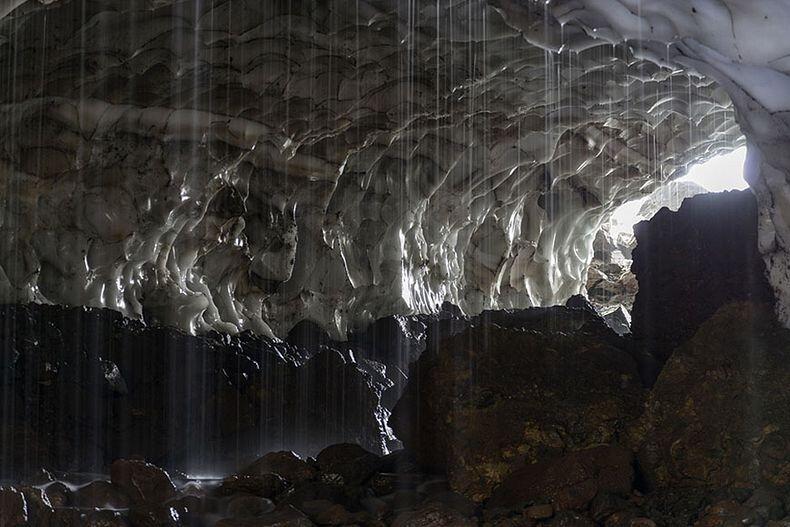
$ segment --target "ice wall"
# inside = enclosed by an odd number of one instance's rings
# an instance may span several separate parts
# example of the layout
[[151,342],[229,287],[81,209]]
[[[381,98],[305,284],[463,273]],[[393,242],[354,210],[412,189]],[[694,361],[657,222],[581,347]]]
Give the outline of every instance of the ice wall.
[[577,25],[598,24],[600,17],[587,21],[588,9],[546,13],[542,2],[478,1],[448,2],[338,1],[246,1],[89,0],[11,5],[0,23],[0,299],[108,307],[133,317],[199,332],[211,329],[283,335],[299,320],[313,319],[339,338],[350,328],[387,314],[431,311],[447,300],[473,314],[484,308],[558,304],[583,289],[594,236],[605,216],[626,199],[651,192],[663,181],[683,173],[689,163],[735,146],[742,140],[727,93],[703,75],[716,73],[699,67],[691,74],[679,67],[663,68],[653,55],[638,60],[627,46],[597,41],[572,25],[561,26],[556,15]]
[[558,21],[580,28],[573,34],[577,42],[598,42],[602,39],[612,42],[628,41],[641,48],[640,53],[659,63],[668,63],[699,72],[717,81],[728,93],[735,105],[738,121],[748,140],[747,178],[758,199],[760,211],[759,244],[777,300],[778,315],[786,324],[790,324],[790,115],[790,5],[784,0],[663,0],[552,0],[551,8]]

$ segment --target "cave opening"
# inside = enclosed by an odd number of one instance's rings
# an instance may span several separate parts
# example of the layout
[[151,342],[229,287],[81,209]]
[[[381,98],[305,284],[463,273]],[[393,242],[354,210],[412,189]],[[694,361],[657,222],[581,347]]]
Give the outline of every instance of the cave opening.
[[736,191],[745,191],[749,189],[744,172],[747,150],[745,145],[726,153],[715,155],[703,161],[692,163],[686,174],[661,186],[649,195],[624,203],[616,209],[602,226],[593,243],[593,259],[589,268],[586,289],[588,298],[614,329],[624,334],[629,333],[634,299],[638,290],[638,283],[631,270],[632,254],[637,242],[633,231],[637,223],[650,220],[664,207],[673,212],[678,211],[685,199],[703,194]]

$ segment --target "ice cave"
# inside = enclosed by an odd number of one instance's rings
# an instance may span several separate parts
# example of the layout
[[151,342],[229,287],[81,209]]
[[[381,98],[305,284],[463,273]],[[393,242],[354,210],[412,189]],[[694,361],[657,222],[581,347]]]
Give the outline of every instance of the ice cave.
[[790,515],[790,0],[0,0],[0,527],[321,527],[788,527]]

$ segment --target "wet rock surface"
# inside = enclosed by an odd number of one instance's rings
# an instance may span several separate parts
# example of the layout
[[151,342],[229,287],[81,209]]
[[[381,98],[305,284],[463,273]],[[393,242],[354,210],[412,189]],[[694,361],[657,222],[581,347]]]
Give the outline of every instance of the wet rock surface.
[[725,304],[737,301],[774,302],[774,295],[766,277],[766,267],[758,250],[757,227],[758,216],[756,200],[750,191],[733,191],[716,194],[704,194],[685,200],[677,213],[663,208],[648,222],[641,222],[635,226],[637,246],[633,253],[632,271],[636,274],[639,289],[632,314],[632,331],[635,339],[661,360],[666,360],[676,347],[693,336],[700,325]]
[[442,340],[438,350],[423,354],[403,396],[394,410],[390,422],[398,437],[414,452],[422,465],[447,474],[453,489],[477,501],[487,498],[495,485],[522,463],[533,463],[569,452],[615,441],[628,423],[640,414],[643,393],[637,363],[624,348],[616,347],[617,338],[590,309],[554,308],[545,310],[484,314],[472,320],[466,331]]
[[311,349],[248,335],[193,337],[173,329],[149,328],[106,310],[30,305],[0,306],[0,390],[6,404],[0,410],[0,419],[5,426],[0,454],[0,471],[6,476],[27,474],[42,465],[62,470],[99,471],[117,458],[141,458],[159,464],[210,470],[252,461],[256,452],[288,447],[312,454],[333,443],[350,440],[378,453],[384,451],[392,438],[384,427],[388,413],[380,404],[382,393],[392,385],[381,366],[344,347],[321,345]]
[[[789,524],[790,489],[773,486],[739,487],[678,487],[658,489],[645,495],[638,490],[631,451],[618,446],[599,446],[520,467],[498,486],[489,500],[478,503],[450,490],[450,483],[444,475],[417,470],[408,451],[399,451],[383,457],[366,451],[363,456],[378,468],[353,482],[336,479],[337,467],[292,454],[290,462],[278,464],[282,474],[274,473],[254,477],[242,471],[219,478],[198,478],[172,474],[139,460],[116,460],[112,471],[117,476],[123,466],[124,478],[74,473],[55,473],[52,480],[33,486],[7,484],[0,489],[0,522],[3,526],[184,527],[314,527],[318,526],[397,527],[535,527],[539,526],[594,527],[721,527],[741,525],[780,527]],[[79,495],[87,488],[102,488],[101,495],[111,496],[124,506],[80,503]],[[362,448],[347,443],[330,446],[326,454],[362,454]],[[284,459],[284,451],[265,455],[254,465],[272,467],[272,459]],[[294,459],[313,469],[301,479],[294,477]],[[68,498],[51,504],[46,496],[54,489],[63,489]],[[141,490],[128,482],[139,482],[147,499],[141,502]]]
[[[522,505],[547,501],[559,510],[576,510],[585,509],[595,497],[602,493],[627,495],[633,487],[634,477],[633,462],[631,452],[622,448],[610,447],[596,447],[591,449],[570,453],[550,461],[545,461],[529,464],[512,472],[497,487],[488,503],[492,508],[505,507],[513,508]],[[537,516],[547,516],[547,507],[542,510],[533,508],[528,510],[528,515]]]
[[704,323],[694,337],[676,350],[664,368],[648,398],[645,412],[633,430],[641,466],[652,483],[659,486],[732,486],[751,487],[762,484],[784,487],[790,484],[790,422],[787,411],[790,402],[790,331],[779,327],[773,315],[772,305],[736,303],[722,307],[717,314]]

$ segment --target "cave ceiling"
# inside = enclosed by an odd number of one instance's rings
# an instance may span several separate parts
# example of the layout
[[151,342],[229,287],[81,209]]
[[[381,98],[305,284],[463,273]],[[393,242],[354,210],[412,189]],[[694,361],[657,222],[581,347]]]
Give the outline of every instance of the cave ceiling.
[[[653,2],[642,14],[633,2],[432,1],[86,0],[27,2],[4,0],[0,4],[0,300],[104,307],[195,333],[212,330],[282,336],[300,320],[312,320],[337,337],[380,316],[432,311],[449,301],[471,314],[484,309],[552,305],[583,291],[596,231],[618,204],[651,192],[696,162],[746,143],[763,139],[732,82],[746,75],[732,64],[747,61],[772,72],[758,46],[743,46],[738,27],[705,32],[680,10],[691,2]],[[778,253],[775,209],[763,208],[765,251]],[[722,2],[695,2],[721,29],[724,14],[709,7]],[[766,201],[782,186],[759,183]],[[777,96],[763,95],[762,106],[778,110]]]

